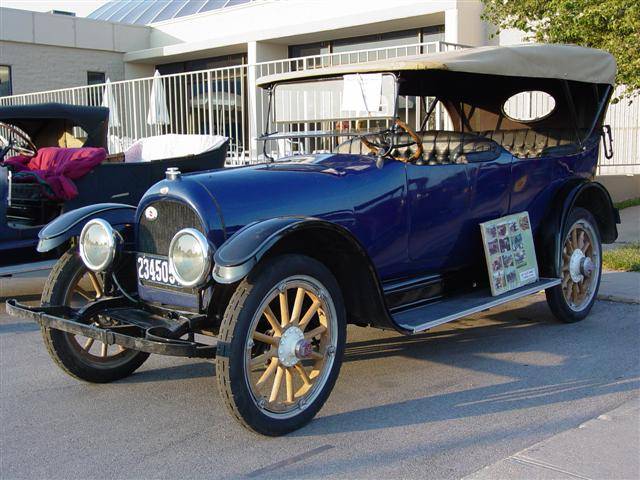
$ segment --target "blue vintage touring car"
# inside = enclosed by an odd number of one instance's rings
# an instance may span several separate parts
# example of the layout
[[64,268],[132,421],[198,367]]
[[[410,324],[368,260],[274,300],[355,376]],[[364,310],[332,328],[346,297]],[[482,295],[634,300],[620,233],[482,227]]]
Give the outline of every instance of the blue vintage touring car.
[[[39,321],[48,352],[68,374],[90,382],[109,382],[132,374],[151,353],[214,358],[221,398],[235,418],[250,429],[268,435],[281,435],[303,426],[319,411],[334,385],[343,358],[347,324],[376,327],[411,334],[545,289],[550,308],[561,322],[583,320],[595,301],[601,274],[601,244],[616,240],[618,215],[605,188],[594,181],[605,115],[615,75],[615,62],[603,51],[560,45],[527,45],[512,47],[489,47],[288,73],[261,79],[270,99],[268,133],[263,136],[265,164],[184,176],[175,168],[145,193],[137,208],[118,204],[91,205],[61,216],[40,232],[40,250],[47,251],[72,240],[72,246],[52,271],[39,308],[31,308],[9,300],[8,312]],[[528,212],[540,276],[534,282],[492,296],[479,224],[518,212]],[[399,119],[399,107],[421,118],[414,130]],[[528,115],[519,115],[511,107],[522,98],[529,98]],[[282,146],[298,154],[275,160],[273,146]],[[447,118],[445,124],[433,120],[436,107]]]

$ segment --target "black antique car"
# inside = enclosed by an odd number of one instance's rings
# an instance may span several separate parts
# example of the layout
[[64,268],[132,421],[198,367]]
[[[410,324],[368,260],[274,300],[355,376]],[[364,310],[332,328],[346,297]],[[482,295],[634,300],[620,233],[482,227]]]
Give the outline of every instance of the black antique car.
[[[20,182],[17,175],[5,161],[13,155],[19,154],[33,156],[43,147],[79,148],[96,147],[107,148],[109,110],[104,107],[93,107],[49,103],[0,107],[0,276],[49,266],[51,262],[25,263],[48,258],[36,252],[37,234],[42,227],[61,214],[86,206],[106,202],[116,202],[135,206],[149,186],[163,178],[165,170],[170,167],[180,168],[184,173],[224,167],[228,142],[221,138],[218,147],[198,154],[175,157],[169,156],[151,161],[125,161],[125,154],[107,155],[104,161],[84,176],[74,181],[78,194],[74,199],[64,200],[49,194],[46,183],[31,176],[28,182]],[[160,142],[163,138],[155,137],[146,141]]]
[[[281,74],[260,79],[270,96],[271,132],[262,139],[267,145],[294,138],[300,154],[248,167],[188,175],[173,170],[145,193],[137,207],[109,204],[89,206],[62,216],[40,231],[40,251],[73,241],[52,272],[38,308],[7,301],[8,313],[39,321],[48,353],[66,373],[88,382],[109,382],[131,375],[151,354],[214,358],[221,400],[244,426],[266,435],[280,435],[302,426],[317,414],[334,385],[344,356],[347,324],[390,329],[409,335],[544,290],[551,310],[561,322],[584,320],[596,299],[601,273],[601,242],[614,242],[619,218],[604,187],[594,180],[605,115],[615,75],[615,60],[604,51],[561,45],[527,45],[510,47],[490,47]],[[545,113],[519,117],[511,112],[510,103],[526,92],[542,92],[547,96]],[[506,289],[513,263],[523,262],[525,234],[531,235],[530,253],[537,259],[520,286]],[[501,257],[498,270],[488,271],[485,248],[493,255],[492,242],[484,242],[480,227],[514,214],[519,220],[487,228]],[[399,119],[399,97],[407,109],[423,104],[418,130]],[[448,129],[432,120],[437,103],[448,116]],[[301,124],[318,126],[314,131],[300,128]],[[489,286],[505,289],[494,295]]]

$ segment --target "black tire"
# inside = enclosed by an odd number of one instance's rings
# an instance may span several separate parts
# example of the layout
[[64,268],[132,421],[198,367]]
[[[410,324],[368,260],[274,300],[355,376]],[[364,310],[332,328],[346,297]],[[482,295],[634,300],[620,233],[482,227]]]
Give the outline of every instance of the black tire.
[[[571,211],[563,228],[562,237],[562,242],[560,247],[564,252],[565,245],[571,232],[573,226],[581,222],[590,226],[593,233],[594,251],[596,253],[589,256],[595,267],[591,281],[589,292],[589,297],[585,298],[584,302],[576,306],[571,306],[563,291],[562,284],[554,287],[545,291],[547,302],[552,312],[557,319],[564,323],[574,323],[582,320],[587,317],[595,302],[600,283],[602,268],[602,247],[600,234],[597,222],[591,213],[584,208],[576,207]],[[562,277],[564,282],[563,263],[564,265],[563,255],[561,252],[560,258],[561,264],[556,267],[558,276]]]
[[[324,265],[314,259],[301,255],[288,254],[272,258],[259,265],[250,275],[239,284],[226,309],[220,329],[220,340],[216,364],[217,381],[221,397],[233,416],[247,429],[267,436],[279,436],[300,428],[309,422],[322,407],[332,390],[339,373],[345,348],[346,326],[346,314],[342,295],[336,279]],[[295,412],[289,418],[275,418],[259,406],[248,384],[248,374],[245,367],[246,344],[249,340],[248,334],[257,311],[270,293],[277,286],[296,275],[311,278],[320,283],[327,291],[333,306],[337,320],[335,354],[331,365],[326,367],[324,384],[319,385],[313,401],[305,405],[304,409]]]
[[[56,364],[66,373],[75,378],[94,383],[107,383],[127,377],[143,364],[148,357],[148,353],[131,350],[126,350],[113,356],[113,358],[99,361],[83,351],[73,335],[59,330],[42,327],[41,331],[48,353]],[[61,257],[52,270],[50,274],[43,292],[41,301],[43,305],[63,305],[68,304],[71,290],[88,270],[76,252],[69,250]]]

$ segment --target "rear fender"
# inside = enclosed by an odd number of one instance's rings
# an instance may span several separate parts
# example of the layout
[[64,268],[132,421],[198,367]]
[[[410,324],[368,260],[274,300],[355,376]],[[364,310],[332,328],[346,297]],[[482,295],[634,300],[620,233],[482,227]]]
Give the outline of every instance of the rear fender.
[[130,205],[111,203],[104,203],[84,207],[65,213],[48,224],[39,232],[39,242],[37,248],[38,252],[48,252],[62,245],[71,239],[80,235],[82,229],[89,220],[96,218],[101,218],[107,221],[115,230],[119,231],[127,243],[132,241],[133,224],[135,220],[136,208]]
[[620,223],[619,211],[615,208],[608,192],[602,184],[584,179],[574,179],[559,189],[551,203],[551,208],[545,219],[541,232],[537,235],[538,251],[540,255],[540,262],[541,272],[546,276],[558,276],[557,268],[561,263],[562,240],[565,236],[565,231],[567,218],[574,207],[584,208],[592,213],[596,219],[603,243],[613,243],[618,235],[616,224]]

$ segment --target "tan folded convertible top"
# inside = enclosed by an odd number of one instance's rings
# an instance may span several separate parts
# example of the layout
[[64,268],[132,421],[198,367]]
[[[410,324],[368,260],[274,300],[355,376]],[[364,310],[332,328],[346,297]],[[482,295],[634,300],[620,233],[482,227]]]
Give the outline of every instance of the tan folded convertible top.
[[297,71],[265,76],[258,79],[258,86],[266,86],[279,82],[357,73],[390,72],[413,70],[442,70],[504,76],[563,79],[598,84],[615,84],[616,64],[612,55],[602,50],[569,45],[553,44],[523,44],[511,46],[493,46],[463,49],[453,51],[381,60],[371,62]]

